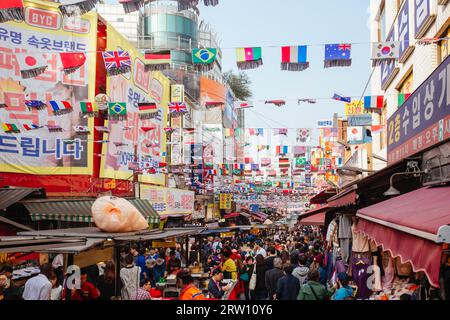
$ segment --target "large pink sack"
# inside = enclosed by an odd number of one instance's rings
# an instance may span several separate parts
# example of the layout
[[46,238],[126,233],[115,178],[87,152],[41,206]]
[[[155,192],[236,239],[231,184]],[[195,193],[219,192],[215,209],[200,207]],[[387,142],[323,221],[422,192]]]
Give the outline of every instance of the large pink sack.
[[130,202],[125,199],[111,196],[105,196],[97,199],[92,206],[92,214],[95,225],[100,229],[106,232],[115,232],[113,233],[140,231],[148,228],[148,223],[142,215]]

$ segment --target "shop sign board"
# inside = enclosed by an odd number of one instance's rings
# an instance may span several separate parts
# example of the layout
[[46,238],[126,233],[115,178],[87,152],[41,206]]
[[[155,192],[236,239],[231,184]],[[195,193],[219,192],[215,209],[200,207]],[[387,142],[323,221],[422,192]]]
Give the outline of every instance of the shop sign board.
[[419,152],[449,138],[450,138],[450,60],[448,57],[415,91],[403,105],[388,119],[387,126],[388,133],[387,142],[388,163],[392,163]]
[[180,189],[161,187],[142,184],[140,186],[140,198],[145,199],[150,201],[153,207],[160,215],[181,214],[192,214],[194,209],[194,203],[195,193],[192,191]]
[[362,115],[353,115],[348,117],[348,125],[349,127],[358,126],[371,126],[372,124],[372,118],[371,114],[366,114]]
[[231,209],[232,195],[233,194],[227,193],[221,193],[220,196],[220,209],[228,210]]

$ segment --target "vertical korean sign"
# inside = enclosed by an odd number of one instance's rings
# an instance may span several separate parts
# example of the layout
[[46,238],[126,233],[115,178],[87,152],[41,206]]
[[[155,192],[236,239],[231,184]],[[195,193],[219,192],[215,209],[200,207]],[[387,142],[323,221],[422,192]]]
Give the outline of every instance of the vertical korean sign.
[[398,17],[398,34],[400,43],[399,58],[399,62],[404,62],[409,55],[410,51],[412,50],[410,46],[410,38],[409,25],[410,21],[409,16],[409,1],[404,1],[403,7],[400,10]]
[[[394,59],[393,61],[389,62],[382,62],[381,65],[381,86],[384,91],[389,85],[392,81],[394,77],[398,72],[398,68],[396,68],[396,63]],[[386,41],[393,41],[395,40],[394,29],[393,27],[392,27],[387,37]]]
[[[93,119],[80,117],[80,102],[93,101],[95,92],[95,80],[97,17],[93,12],[74,18],[62,17],[57,4],[53,3],[24,1],[25,11],[25,22],[9,22],[0,24],[0,104],[7,106],[0,109],[0,123],[15,125],[20,132],[16,133],[0,132],[0,171],[35,174],[92,174],[93,160],[93,143],[91,139],[93,130]],[[29,54],[30,59],[38,60],[48,65],[45,72],[33,78],[22,78],[18,60],[18,53]],[[74,73],[67,75],[62,71],[61,52],[77,52],[85,52],[88,63],[86,63]],[[61,115],[54,115],[49,101],[67,101],[73,108],[72,112]],[[48,106],[42,110],[29,110],[25,104],[25,100],[40,100]],[[79,136],[73,129],[77,126],[88,126],[91,133],[87,136]],[[60,126],[62,132],[50,132],[47,126]],[[25,130],[31,124],[38,125],[39,129]]]
[[[107,94],[112,102],[125,102],[127,107],[127,119],[119,121],[110,120],[105,125],[109,126],[110,132],[105,139],[107,143],[103,144],[102,163],[100,175],[104,178],[130,179],[134,172],[129,168],[137,164],[139,168],[143,170],[139,178],[140,182],[165,185],[165,175],[161,173],[148,173],[148,168],[158,168],[160,162],[165,162],[166,142],[166,136],[164,129],[167,118],[167,108],[170,96],[170,81],[159,72],[145,72],[143,56],[120,34],[108,24],[107,50],[124,50],[128,52],[132,60],[132,69],[129,73],[113,76],[107,78]],[[158,110],[155,118],[143,120],[139,118],[139,111],[138,104],[144,102],[156,102]],[[152,128],[146,132],[141,128]]]
[[436,144],[450,138],[450,58],[447,58],[417,89],[409,98],[388,120],[388,145],[387,150],[389,163],[393,163],[411,155],[415,154]]
[[220,196],[220,207],[218,208],[227,210],[231,209],[232,198],[232,194],[226,193],[221,193]]

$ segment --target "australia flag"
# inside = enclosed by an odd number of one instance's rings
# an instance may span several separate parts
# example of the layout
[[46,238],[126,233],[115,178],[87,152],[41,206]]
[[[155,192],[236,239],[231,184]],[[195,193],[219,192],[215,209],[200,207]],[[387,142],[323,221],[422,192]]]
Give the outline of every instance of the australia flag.
[[334,67],[342,67],[351,65],[351,44],[326,44],[325,47],[325,55],[324,66],[325,68]]

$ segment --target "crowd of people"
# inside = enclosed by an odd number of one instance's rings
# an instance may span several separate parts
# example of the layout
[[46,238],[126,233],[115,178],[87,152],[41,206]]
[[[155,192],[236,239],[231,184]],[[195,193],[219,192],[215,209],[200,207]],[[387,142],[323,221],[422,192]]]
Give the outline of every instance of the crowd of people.
[[235,237],[227,239],[222,239],[218,237],[205,239],[202,248],[204,263],[204,271],[211,273],[213,281],[209,283],[208,290],[211,297],[221,298],[228,287],[221,285],[221,280],[226,279],[237,280],[237,285],[228,299],[265,300],[354,300],[354,288],[349,285],[349,279],[346,272],[340,272],[335,275],[335,281],[332,285],[327,276],[328,271],[324,251],[324,244],[320,230],[309,227],[290,231],[274,230],[270,233],[259,237],[247,234],[239,234]]
[[[4,299],[47,300],[108,300],[112,299],[135,300],[160,299],[162,294],[155,284],[165,281],[169,275],[175,276],[180,291],[179,300],[223,299],[236,300],[321,300],[332,299],[337,300],[354,299],[354,291],[345,272],[336,273],[333,285],[329,280],[329,275],[323,241],[320,230],[310,227],[290,231],[277,229],[258,235],[241,232],[230,238],[208,237],[190,247],[191,260],[199,257],[204,273],[209,275],[206,288],[200,288],[195,284],[191,272],[185,267],[193,261],[186,261],[179,244],[174,249],[153,248],[146,244],[133,244],[121,249],[120,271],[116,273],[117,266],[111,260],[100,266],[95,265],[81,269],[80,284],[79,288],[69,289],[68,283],[70,274],[63,275],[62,256],[55,256],[53,262],[41,265],[40,274],[29,279],[22,288],[16,287],[11,279],[12,269],[7,265],[0,273],[0,293]],[[117,273],[120,277],[116,282]]]

